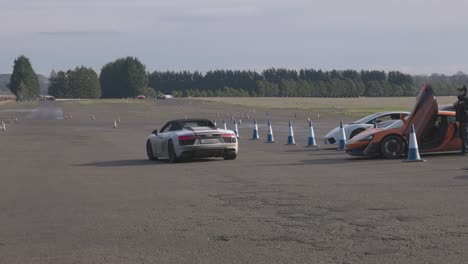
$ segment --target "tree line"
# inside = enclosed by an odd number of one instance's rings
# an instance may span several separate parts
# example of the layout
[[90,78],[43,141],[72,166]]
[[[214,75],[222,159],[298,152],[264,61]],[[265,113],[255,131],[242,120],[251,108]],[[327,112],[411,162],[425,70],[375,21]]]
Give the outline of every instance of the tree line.
[[179,72],[171,71],[156,71],[149,74],[149,86],[160,92],[177,96],[209,97],[214,96],[251,96],[284,97],[346,97],[369,96],[411,96],[415,94],[415,87],[411,76],[397,71],[386,72],[382,71],[361,71],[351,70],[339,71],[335,70],[329,71],[310,69],[293,70],[281,68],[270,68],[259,73],[254,71],[213,70],[205,73],[184,71]]
[[459,72],[451,76],[440,74],[434,74],[427,76],[423,76],[419,75],[413,77],[414,81],[417,86],[421,86],[425,84],[430,84],[434,91],[436,95],[455,95],[459,92],[456,89],[468,84],[468,76],[462,72]]
[[[437,75],[423,76],[413,76],[396,71],[360,70],[327,71],[312,69],[302,69],[298,70],[281,68],[270,68],[260,72],[247,70],[214,70],[204,73],[197,71],[159,71],[147,72],[145,65],[134,57],[124,57],[108,63],[102,67],[99,75],[91,68],[81,66],[74,69],[65,71],[51,72],[49,80],[49,94],[59,98],[120,98],[135,97],[141,94],[152,97],[158,94],[171,94],[177,97],[228,97],[232,96],[241,97],[251,96],[272,97],[351,97],[366,96],[370,97],[393,96],[413,96],[424,83],[430,83],[437,95],[451,95],[456,94],[456,88],[468,83],[468,76],[462,73],[458,73],[453,76]],[[11,91],[19,98],[39,95],[39,85],[34,71],[28,58],[21,56],[15,60],[9,86]]]

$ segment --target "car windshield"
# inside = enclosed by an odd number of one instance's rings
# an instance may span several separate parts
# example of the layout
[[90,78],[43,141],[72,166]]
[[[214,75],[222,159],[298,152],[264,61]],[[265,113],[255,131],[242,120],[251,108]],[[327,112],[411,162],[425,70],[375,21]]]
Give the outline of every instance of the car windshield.
[[[404,124],[402,120],[398,120],[388,126],[384,128],[387,129],[401,128],[403,125]],[[404,118],[406,119],[404,120],[407,120],[409,116],[408,116]]]
[[378,113],[377,114],[373,114],[362,118],[351,123],[352,124],[359,124],[366,123],[370,120],[374,119],[380,115],[382,114]]
[[388,120],[390,121],[385,121],[378,124],[377,126],[380,128],[385,128],[393,124],[398,121],[401,121],[399,120]]
[[185,122],[183,121],[179,122],[180,127],[182,128],[186,128],[203,127],[215,127],[213,123],[211,121],[207,120],[197,120],[195,121],[191,120]]

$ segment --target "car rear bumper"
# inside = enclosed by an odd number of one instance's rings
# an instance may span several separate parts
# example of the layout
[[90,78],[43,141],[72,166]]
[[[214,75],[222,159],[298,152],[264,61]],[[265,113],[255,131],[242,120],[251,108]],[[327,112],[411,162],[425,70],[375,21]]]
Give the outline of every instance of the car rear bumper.
[[201,148],[197,147],[194,147],[190,148],[185,148],[181,152],[180,157],[184,159],[198,158],[219,157],[223,157],[230,154],[237,154],[237,149],[235,148],[223,147],[213,147],[209,148],[205,147]]

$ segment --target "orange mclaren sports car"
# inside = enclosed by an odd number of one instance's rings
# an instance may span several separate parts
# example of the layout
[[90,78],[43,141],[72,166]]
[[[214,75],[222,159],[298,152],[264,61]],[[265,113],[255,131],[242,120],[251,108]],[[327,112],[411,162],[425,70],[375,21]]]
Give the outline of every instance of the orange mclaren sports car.
[[346,145],[346,152],[351,155],[356,156],[371,156],[388,158],[392,159],[401,157],[407,154],[410,126],[414,123],[420,153],[455,151],[460,151],[462,142],[458,136],[458,124],[455,118],[455,112],[438,110],[438,105],[431,86],[425,85],[419,92],[416,98],[416,102],[410,115],[400,120],[385,128],[371,128],[357,135],[348,141]]

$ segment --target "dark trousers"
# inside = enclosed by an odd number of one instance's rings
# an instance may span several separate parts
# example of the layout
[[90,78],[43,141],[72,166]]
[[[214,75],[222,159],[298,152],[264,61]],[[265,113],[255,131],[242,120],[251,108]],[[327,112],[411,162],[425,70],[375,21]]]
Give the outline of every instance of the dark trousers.
[[467,145],[468,141],[467,136],[467,122],[460,122],[459,132],[459,136],[462,142],[462,152],[466,153],[467,151],[468,146]]

